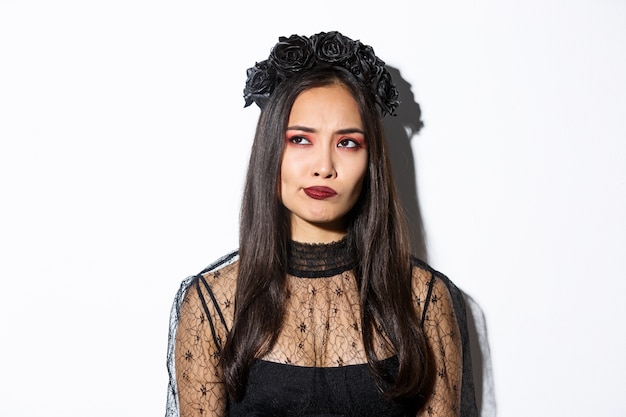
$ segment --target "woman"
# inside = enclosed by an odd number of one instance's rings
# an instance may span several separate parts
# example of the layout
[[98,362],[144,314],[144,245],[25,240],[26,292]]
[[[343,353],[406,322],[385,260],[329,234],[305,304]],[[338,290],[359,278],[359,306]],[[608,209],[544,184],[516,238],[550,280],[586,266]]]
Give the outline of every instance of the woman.
[[241,209],[239,249],[182,283],[172,310],[168,364],[170,375],[168,416],[353,415],[357,416],[474,415],[474,402],[460,400],[464,386],[463,335],[449,288],[454,288],[446,278],[412,257],[393,183],[380,116],[395,112],[398,94],[383,63],[369,47],[333,31],[310,36],[281,37],[268,58],[249,69],[244,95],[247,106],[255,102],[262,108],[252,150]]

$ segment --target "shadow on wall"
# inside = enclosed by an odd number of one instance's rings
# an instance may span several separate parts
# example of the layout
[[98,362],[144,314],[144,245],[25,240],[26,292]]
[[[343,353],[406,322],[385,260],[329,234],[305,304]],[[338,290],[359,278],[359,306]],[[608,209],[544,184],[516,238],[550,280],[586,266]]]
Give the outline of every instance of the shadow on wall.
[[[399,196],[401,200],[409,228],[411,242],[414,255],[428,263],[428,257],[425,232],[419,202],[414,158],[411,146],[411,141],[424,126],[421,119],[421,108],[415,99],[411,90],[411,86],[401,75],[398,69],[387,65],[387,67],[399,91],[399,97],[401,104],[397,110],[396,116],[388,116],[383,119],[384,126],[387,139],[391,163]],[[485,317],[479,305],[468,295],[460,289],[464,301],[469,335],[468,340],[471,353],[471,362],[466,369],[470,369],[473,376],[476,401],[478,412],[481,417],[496,417],[496,402],[490,354]]]

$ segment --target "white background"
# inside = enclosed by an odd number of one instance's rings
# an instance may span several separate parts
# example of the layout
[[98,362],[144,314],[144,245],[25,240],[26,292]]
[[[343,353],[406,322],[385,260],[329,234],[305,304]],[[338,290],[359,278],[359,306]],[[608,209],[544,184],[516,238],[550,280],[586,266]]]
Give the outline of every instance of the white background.
[[265,58],[279,35],[310,34],[335,29],[371,45],[388,64],[399,69],[423,109],[424,128],[411,142],[431,264],[451,277],[482,308],[487,322],[499,416],[625,416],[626,334],[626,282],[626,3],[620,0],[435,1],[292,1],[224,2],[192,1],[0,1],[0,398],[2,416],[148,416],[163,415],[167,380],[165,360],[169,308],[181,280],[237,246],[237,220],[242,181],[258,112],[257,107],[243,108],[242,92],[246,68]]

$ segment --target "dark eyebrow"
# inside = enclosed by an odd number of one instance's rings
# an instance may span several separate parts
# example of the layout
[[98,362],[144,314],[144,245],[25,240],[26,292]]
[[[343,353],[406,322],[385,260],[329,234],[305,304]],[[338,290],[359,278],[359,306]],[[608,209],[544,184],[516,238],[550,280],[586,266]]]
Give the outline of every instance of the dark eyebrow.
[[299,126],[298,125],[294,126],[291,126],[287,127],[287,130],[297,130],[306,132],[311,133],[315,133],[316,131],[315,129],[303,126]]
[[342,129],[336,132],[336,133],[341,134],[345,134],[358,133],[364,135],[365,135],[364,131],[360,129],[356,128],[349,128],[345,129]]
[[[363,135],[365,134],[362,129],[354,128],[348,128],[344,129],[341,129],[334,133],[339,134],[345,134],[358,133]],[[303,126],[299,126],[295,125],[297,126],[291,126],[287,127],[287,130],[297,130],[309,133],[316,133],[317,131],[318,130],[308,127]]]

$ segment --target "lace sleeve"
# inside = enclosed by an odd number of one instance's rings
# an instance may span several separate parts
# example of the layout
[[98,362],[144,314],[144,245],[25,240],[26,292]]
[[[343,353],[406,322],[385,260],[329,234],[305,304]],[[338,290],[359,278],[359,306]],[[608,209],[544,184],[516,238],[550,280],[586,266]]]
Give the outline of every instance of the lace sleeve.
[[169,377],[165,417],[224,416],[226,406],[226,395],[218,363],[221,345],[232,322],[232,317],[223,315],[224,311],[230,312],[236,284],[236,265],[238,258],[238,251],[233,251],[207,267],[200,274],[185,278],[176,294],[170,315],[167,355],[167,366]]
[[434,368],[435,372],[432,392],[418,416],[435,416],[440,417],[459,416],[460,412],[463,359],[460,333],[451,296],[445,283],[438,279],[434,275],[428,274],[430,276],[426,294],[421,294],[420,299],[424,300],[423,321],[423,327],[434,361]]
[[213,303],[213,298],[210,293],[210,287],[206,286],[203,278],[199,277],[193,282],[182,301],[175,343],[175,352],[176,380],[178,392],[178,398],[181,417],[192,417],[221,416],[225,415],[226,399],[225,389],[218,364],[220,349],[220,337],[218,330],[221,323]]

